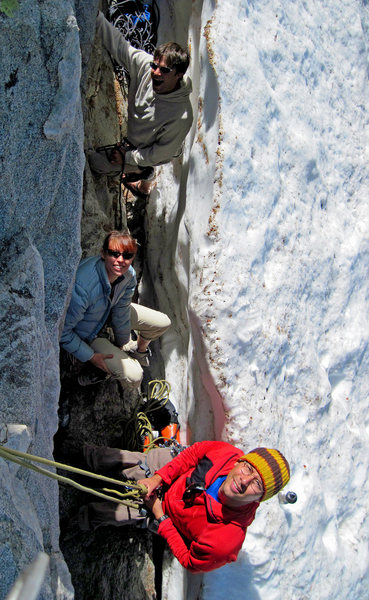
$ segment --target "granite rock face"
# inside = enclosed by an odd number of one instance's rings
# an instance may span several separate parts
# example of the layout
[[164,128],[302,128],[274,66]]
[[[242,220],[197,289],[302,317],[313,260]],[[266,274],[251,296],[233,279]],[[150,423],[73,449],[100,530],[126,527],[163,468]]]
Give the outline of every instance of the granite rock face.
[[[70,382],[71,371],[66,368],[62,397],[71,403],[69,427],[57,436],[60,387],[59,336],[80,256],[98,253],[105,231],[126,225],[125,205],[120,203],[117,178],[96,178],[85,163],[85,149],[118,141],[123,133],[122,100],[115,86],[110,59],[94,36],[97,1],[83,0],[52,2],[26,0],[5,13],[0,8],[0,111],[1,117],[0,160],[1,167],[0,278],[0,443],[7,447],[52,459],[54,450],[57,457],[72,464],[82,441],[109,445],[122,443],[119,419],[128,415],[138,396],[123,390],[116,384],[79,394]],[[155,598],[155,587],[151,537],[131,530],[124,534],[116,530],[62,540],[63,556],[59,544],[59,511],[67,521],[84,498],[63,489],[60,498],[57,482],[0,459],[0,598],[4,598],[20,572],[43,550],[50,556],[50,563],[40,595],[41,600],[81,598]]]
[[[38,2],[24,1],[10,15],[0,12],[0,47],[1,81],[0,110],[2,117],[0,148],[1,174],[1,272],[0,295],[1,310],[0,359],[1,444],[52,459],[53,436],[57,428],[57,413],[59,390],[59,356],[58,337],[73,276],[80,257],[80,221],[82,201],[82,178],[84,166],[82,110],[80,92],[81,66],[80,33],[76,18],[76,2]],[[59,547],[58,488],[55,482],[1,460],[0,552],[1,556],[1,572],[0,597],[4,598],[18,573],[32,561],[38,551],[44,550],[51,558],[40,598],[73,598],[71,579]]]

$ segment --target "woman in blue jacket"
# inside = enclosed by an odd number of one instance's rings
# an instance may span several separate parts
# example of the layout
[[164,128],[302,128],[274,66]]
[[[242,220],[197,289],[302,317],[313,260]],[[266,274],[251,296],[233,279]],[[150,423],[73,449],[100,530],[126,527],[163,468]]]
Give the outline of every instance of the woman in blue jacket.
[[[161,336],[170,325],[170,320],[165,314],[131,302],[136,285],[136,275],[132,265],[137,249],[137,243],[128,232],[112,231],[106,236],[100,256],[83,259],[78,268],[70,303],[66,316],[60,343],[63,349],[82,362],[90,361],[93,365],[111,377],[117,378],[132,387],[138,387],[142,379],[142,366],[149,366],[149,342]],[[98,336],[109,317],[113,329],[115,345],[108,338]],[[130,333],[132,329],[138,333],[137,342],[132,342]]]

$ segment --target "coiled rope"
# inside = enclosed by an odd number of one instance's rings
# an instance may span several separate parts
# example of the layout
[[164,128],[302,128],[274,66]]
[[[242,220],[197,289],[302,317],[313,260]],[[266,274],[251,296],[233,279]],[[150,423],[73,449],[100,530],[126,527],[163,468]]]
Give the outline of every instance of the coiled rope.
[[[148,385],[148,398],[143,408],[141,399],[138,403],[131,418],[124,424],[123,434],[124,444],[126,448],[132,451],[142,451],[147,452],[158,445],[158,443],[163,443],[163,445],[170,445],[174,440],[170,438],[162,436],[154,438],[154,436],[150,419],[155,412],[162,409],[168,402],[171,388],[169,382],[165,380],[151,380]],[[148,443],[143,444],[146,437]]]

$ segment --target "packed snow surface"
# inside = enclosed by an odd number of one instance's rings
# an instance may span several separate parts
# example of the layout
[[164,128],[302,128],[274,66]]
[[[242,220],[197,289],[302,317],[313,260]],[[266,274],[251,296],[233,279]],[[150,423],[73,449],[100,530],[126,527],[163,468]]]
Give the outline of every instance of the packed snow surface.
[[204,599],[221,600],[230,596],[250,600],[357,600],[369,597],[368,546],[369,415],[368,406],[369,368],[368,269],[369,265],[368,154],[368,3],[354,0],[274,1],[223,0],[214,4],[205,0],[199,23],[193,25],[193,39],[199,39],[199,73],[193,65],[199,99],[196,129],[190,151],[185,207],[179,227],[175,283],[161,258],[168,289],[178,289],[178,298],[188,305],[190,365],[180,381],[181,358],[169,341],[165,347],[168,378],[181,399],[186,388],[188,405],[179,407],[191,415],[196,404],[198,420],[189,418],[192,440],[207,438],[210,428],[203,408],[208,401],[214,414],[214,435],[247,450],[260,445],[279,448],[290,461],[292,476],[288,489],[298,493],[295,505],[282,504],[278,496],[260,506],[237,562],[205,576]]

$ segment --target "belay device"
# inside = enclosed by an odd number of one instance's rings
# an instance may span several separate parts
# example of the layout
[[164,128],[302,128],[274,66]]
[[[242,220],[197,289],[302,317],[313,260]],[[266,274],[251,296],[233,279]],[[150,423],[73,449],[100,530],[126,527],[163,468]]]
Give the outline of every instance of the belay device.
[[[159,12],[157,4],[155,0],[111,0],[107,16],[108,20],[121,31],[127,41],[136,48],[141,49],[153,55],[157,41],[157,33],[159,22]],[[113,61],[114,69],[118,80],[125,93],[129,77],[128,73],[124,68]]]

